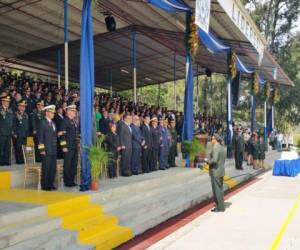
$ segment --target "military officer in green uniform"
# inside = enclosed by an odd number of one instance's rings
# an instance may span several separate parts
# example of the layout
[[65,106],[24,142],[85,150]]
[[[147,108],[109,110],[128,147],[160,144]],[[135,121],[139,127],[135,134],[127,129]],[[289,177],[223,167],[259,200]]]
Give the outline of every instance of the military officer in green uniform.
[[175,126],[176,128],[176,123],[175,119],[171,118],[169,121],[169,132],[171,136],[171,140],[169,152],[168,161],[169,167],[174,167],[176,166],[175,161],[177,154],[177,132]]
[[8,95],[1,97],[0,118],[0,166],[9,165],[11,164],[11,140],[13,128],[13,113],[11,109],[9,108],[10,102],[10,97]]
[[22,149],[22,145],[26,145],[26,140],[29,133],[29,117],[27,113],[25,112],[26,106],[27,105],[25,100],[21,100],[18,104],[18,109],[16,113],[15,114],[13,126],[13,140],[14,144],[15,154],[16,163],[19,164],[23,164],[24,162],[23,154]]
[[34,137],[35,151],[36,162],[41,162],[42,159],[38,147],[39,141],[38,143],[38,138],[41,122],[44,118],[43,107],[44,109],[44,102],[43,100],[39,100],[36,104],[36,109],[32,112],[31,117],[31,126],[33,137]]
[[212,142],[211,140],[212,147],[209,154],[207,159],[206,160],[209,165],[209,172],[211,179],[211,181],[212,189],[216,206],[215,208],[210,211],[214,212],[221,212],[225,211],[224,199],[223,186],[223,180],[225,173],[225,168],[224,168],[226,156],[226,150],[224,146],[222,144],[222,139],[218,134],[214,134],[212,137]]

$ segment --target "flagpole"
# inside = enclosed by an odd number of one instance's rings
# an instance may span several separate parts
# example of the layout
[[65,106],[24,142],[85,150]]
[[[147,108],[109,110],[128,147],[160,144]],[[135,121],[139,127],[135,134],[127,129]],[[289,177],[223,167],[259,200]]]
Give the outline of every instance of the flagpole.
[[137,91],[136,93],[137,86],[137,82],[136,62],[136,32],[132,32],[132,52],[133,68],[133,96],[134,102],[136,105],[137,101]]
[[68,49],[68,0],[64,0],[64,49],[65,67],[65,85],[66,93],[68,93],[69,87],[69,73],[68,75],[69,67]]
[[173,71],[174,87],[174,110],[178,109],[177,108],[177,102],[176,97],[177,99],[176,92],[176,53],[174,53],[173,64]]

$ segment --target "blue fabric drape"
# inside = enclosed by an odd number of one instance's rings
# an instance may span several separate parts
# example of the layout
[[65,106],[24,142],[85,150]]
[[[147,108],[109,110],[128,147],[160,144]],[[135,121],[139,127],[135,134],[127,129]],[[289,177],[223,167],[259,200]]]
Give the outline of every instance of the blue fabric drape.
[[212,53],[226,52],[230,50],[230,47],[226,46],[219,41],[211,32],[207,33],[200,28],[198,28],[198,36],[207,49],[208,50]]
[[184,100],[184,117],[182,135],[182,140],[185,141],[185,140],[192,141],[193,137],[194,127],[193,106],[193,91],[194,89],[193,76],[192,61],[190,55],[187,55],[186,62],[186,70],[187,74],[186,79],[185,93]]
[[250,74],[254,73],[254,70],[253,69],[249,69],[241,60],[237,55],[236,59],[236,63],[237,69],[240,73]]
[[93,117],[93,106],[94,84],[94,57],[93,34],[91,4],[92,0],[83,0],[82,19],[81,41],[80,54],[80,98],[81,96],[80,105],[80,112],[81,134],[81,150],[82,148],[81,157],[81,181],[80,190],[85,191],[89,190],[90,186],[91,178],[91,166],[88,157],[87,151],[85,147],[92,145]]
[[191,11],[190,7],[180,0],[148,0],[148,4],[149,3],[155,6],[168,12],[187,12]]
[[300,159],[295,159],[293,160],[276,160],[274,164],[273,171],[273,175],[276,176],[286,176],[293,177],[297,176],[300,172]]

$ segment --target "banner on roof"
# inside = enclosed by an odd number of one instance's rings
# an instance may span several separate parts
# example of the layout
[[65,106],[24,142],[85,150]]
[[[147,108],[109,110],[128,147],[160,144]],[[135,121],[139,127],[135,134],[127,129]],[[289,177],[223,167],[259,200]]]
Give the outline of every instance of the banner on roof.
[[211,1],[211,0],[196,0],[195,17],[195,21],[196,25],[200,27],[201,29],[207,33],[209,32],[210,11]]

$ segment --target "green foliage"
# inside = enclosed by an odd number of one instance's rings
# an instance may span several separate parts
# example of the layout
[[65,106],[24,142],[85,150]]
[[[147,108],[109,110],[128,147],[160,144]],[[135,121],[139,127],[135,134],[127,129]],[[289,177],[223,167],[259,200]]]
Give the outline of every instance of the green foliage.
[[105,135],[98,137],[95,144],[89,147],[85,147],[88,151],[88,157],[90,161],[91,165],[91,173],[92,179],[93,181],[97,181],[102,174],[106,169],[106,167],[110,157],[110,153],[106,152],[103,146],[103,141],[104,143]]
[[189,155],[190,159],[194,159],[196,155],[207,152],[206,151],[205,146],[202,144],[200,144],[199,139],[195,138],[194,137],[192,141],[183,141],[183,145],[184,149]]

